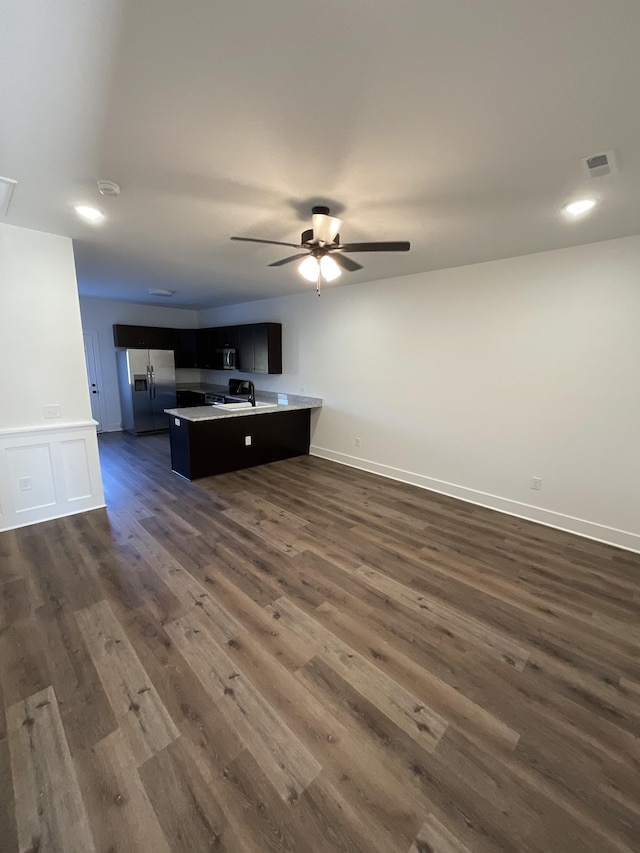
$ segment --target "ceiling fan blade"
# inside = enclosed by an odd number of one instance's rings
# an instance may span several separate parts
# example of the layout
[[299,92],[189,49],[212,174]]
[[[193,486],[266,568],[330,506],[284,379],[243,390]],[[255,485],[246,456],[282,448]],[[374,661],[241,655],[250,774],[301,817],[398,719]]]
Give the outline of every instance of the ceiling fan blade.
[[279,266],[295,261],[295,260],[309,256],[308,251],[303,253],[297,254],[293,256],[288,257],[272,263],[267,266]]
[[362,265],[343,255],[338,252],[334,252],[329,255],[336,263],[344,269],[348,271],[356,271],[363,268]]
[[231,240],[275,245],[285,246],[295,248],[300,248],[300,244],[294,244],[286,242],[282,242],[269,240],[253,238],[249,238],[234,236],[230,237]]
[[343,221],[335,217],[320,213],[314,213],[312,216],[312,222],[313,238],[315,242],[320,243],[329,244],[333,242]]
[[355,243],[347,244],[337,247],[342,252],[375,252],[398,251],[410,251],[410,242],[406,241],[389,241],[387,242],[379,242]]

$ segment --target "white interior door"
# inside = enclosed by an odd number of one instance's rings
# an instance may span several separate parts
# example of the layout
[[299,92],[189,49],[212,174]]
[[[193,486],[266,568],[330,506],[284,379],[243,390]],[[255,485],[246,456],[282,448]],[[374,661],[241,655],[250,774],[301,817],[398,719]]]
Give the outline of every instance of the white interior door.
[[92,417],[98,424],[97,431],[101,433],[103,420],[101,398],[101,374],[97,331],[83,331],[85,358],[88,380]]

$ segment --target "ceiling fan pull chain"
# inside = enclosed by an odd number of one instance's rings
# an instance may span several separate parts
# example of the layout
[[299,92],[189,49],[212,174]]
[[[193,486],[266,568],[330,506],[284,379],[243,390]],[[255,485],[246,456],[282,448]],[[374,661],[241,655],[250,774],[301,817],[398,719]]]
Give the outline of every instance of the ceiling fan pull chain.
[[320,293],[322,274],[320,265],[318,262],[317,282],[316,286],[317,296],[320,297],[321,293]]

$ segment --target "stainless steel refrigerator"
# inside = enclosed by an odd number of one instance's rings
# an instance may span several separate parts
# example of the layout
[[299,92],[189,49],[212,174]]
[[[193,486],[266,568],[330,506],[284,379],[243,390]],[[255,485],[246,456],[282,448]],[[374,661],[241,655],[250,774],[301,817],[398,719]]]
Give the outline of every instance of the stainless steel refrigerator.
[[164,413],[164,408],[172,408],[176,406],[176,393],[174,351],[168,350],[127,349],[116,352],[123,430],[135,435],[169,429],[169,416]]

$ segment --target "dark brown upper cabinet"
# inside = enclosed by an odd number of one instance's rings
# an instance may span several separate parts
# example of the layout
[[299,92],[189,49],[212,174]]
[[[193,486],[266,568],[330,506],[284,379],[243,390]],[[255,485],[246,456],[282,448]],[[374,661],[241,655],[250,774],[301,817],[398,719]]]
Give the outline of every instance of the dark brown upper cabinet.
[[114,338],[114,345],[119,348],[164,349],[176,349],[176,330],[172,328],[139,326],[116,324],[113,326]]
[[271,374],[282,374],[282,325],[277,323],[260,323],[238,326],[238,368],[240,372]]
[[113,326],[114,343],[117,348],[173,349],[175,353],[175,363],[177,368],[223,369],[222,349],[235,349],[238,369],[244,373],[282,374],[282,326],[278,323],[258,323],[235,326],[214,327],[201,329],[180,329],[117,324]]
[[175,364],[176,368],[194,368],[200,366],[200,355],[198,330],[192,329],[175,329]]

